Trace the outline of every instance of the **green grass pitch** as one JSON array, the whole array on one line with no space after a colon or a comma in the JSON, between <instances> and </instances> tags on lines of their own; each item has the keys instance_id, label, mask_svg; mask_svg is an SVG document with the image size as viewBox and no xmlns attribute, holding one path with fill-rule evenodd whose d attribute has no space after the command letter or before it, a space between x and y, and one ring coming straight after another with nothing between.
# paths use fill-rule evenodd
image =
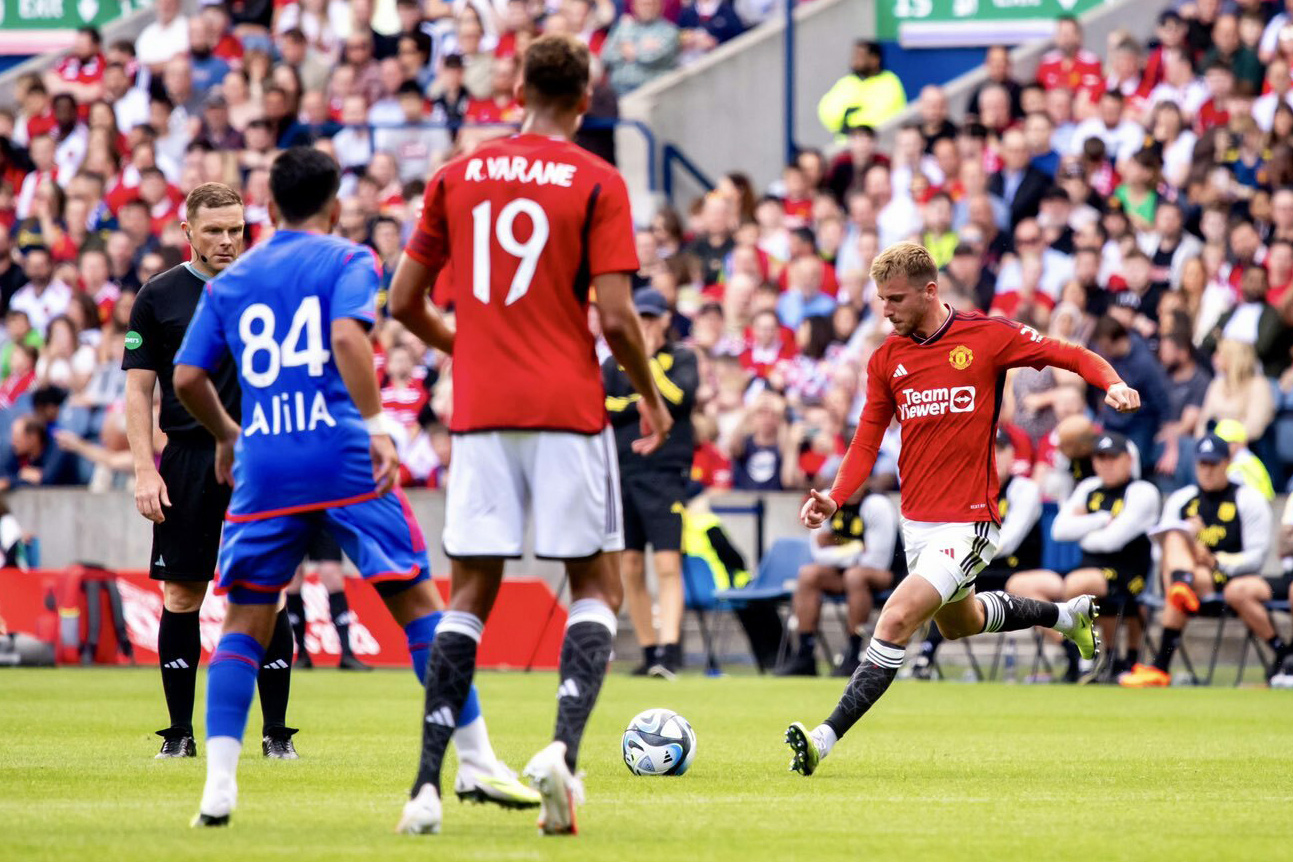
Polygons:
<instances>
[{"instance_id":1,"label":"green grass pitch","mask_svg":"<svg viewBox=\"0 0 1293 862\"><path fill-rule=\"evenodd\" d=\"M582 749L589 803L580 810L581 835L574 839L540 839L531 814L447 801L442 835L412 839L392 833L416 765L421 697L410 673L351 675L322 670L295 675L289 720L300 727L300 762L265 762L259 755L257 705L240 776L240 804L230 830L190 830L204 775L204 760L154 762L163 706L156 670L133 670L0 670L0 859L177 862L185 860L392 860L909 860L1289 860L1293 692L1240 689L1119 690L1112 688L899 683L809 780L790 773L781 734L791 719L817 723L835 703L841 681L685 677L674 685L615 674L608 680ZM496 749L516 769L547 740L554 709L555 674L483 674L478 681ZM699 752L690 773L682 778L634 778L619 761L619 733L632 714L655 705L677 709L694 724Z\"/></svg>"}]
</instances>

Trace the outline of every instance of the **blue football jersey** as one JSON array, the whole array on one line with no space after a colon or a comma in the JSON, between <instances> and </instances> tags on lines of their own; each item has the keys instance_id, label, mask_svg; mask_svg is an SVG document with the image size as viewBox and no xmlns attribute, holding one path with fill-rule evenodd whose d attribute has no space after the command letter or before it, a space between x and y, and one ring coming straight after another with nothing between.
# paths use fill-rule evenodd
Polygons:
<instances>
[{"instance_id":1,"label":"blue football jersey","mask_svg":"<svg viewBox=\"0 0 1293 862\"><path fill-rule=\"evenodd\" d=\"M232 355L242 388L242 435L236 447L233 493L227 519L234 521L253 520L360 501L375 494L368 433L330 352L331 321L349 317L372 325L381 273L372 249L334 236L280 230L208 283L174 362L213 370L227 350Z\"/></svg>"}]
</instances>

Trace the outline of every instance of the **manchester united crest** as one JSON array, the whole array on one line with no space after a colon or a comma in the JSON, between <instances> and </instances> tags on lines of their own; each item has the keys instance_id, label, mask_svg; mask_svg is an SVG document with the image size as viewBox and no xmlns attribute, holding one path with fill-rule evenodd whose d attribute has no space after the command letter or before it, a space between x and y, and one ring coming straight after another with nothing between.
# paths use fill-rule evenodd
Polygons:
<instances>
[{"instance_id":1,"label":"manchester united crest","mask_svg":"<svg viewBox=\"0 0 1293 862\"><path fill-rule=\"evenodd\" d=\"M958 345L952 349L949 355L950 364L957 370L964 370L973 362L973 352L967 347L963 345Z\"/></svg>"}]
</instances>

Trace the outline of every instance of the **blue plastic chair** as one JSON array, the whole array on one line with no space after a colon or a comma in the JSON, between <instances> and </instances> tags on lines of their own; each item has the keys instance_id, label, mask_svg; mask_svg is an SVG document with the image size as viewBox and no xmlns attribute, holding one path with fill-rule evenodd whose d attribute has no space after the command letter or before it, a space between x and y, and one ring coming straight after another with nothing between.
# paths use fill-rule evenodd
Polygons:
<instances>
[{"instance_id":1,"label":"blue plastic chair","mask_svg":"<svg viewBox=\"0 0 1293 862\"><path fill-rule=\"evenodd\" d=\"M685 609L696 614L699 628L707 659L707 671L712 675L720 672L717 654L715 633L711 634L706 617L707 613L730 612L731 607L717 599L713 575L707 562L703 558L685 554L682 561L682 573L684 592Z\"/></svg>"}]
</instances>

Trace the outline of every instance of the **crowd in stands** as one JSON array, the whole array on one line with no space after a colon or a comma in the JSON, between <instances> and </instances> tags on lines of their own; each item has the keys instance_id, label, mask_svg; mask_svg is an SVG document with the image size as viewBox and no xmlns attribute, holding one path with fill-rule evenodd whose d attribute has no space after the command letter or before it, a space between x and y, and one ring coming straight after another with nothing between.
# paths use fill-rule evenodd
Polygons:
<instances>
[{"instance_id":1,"label":"crowd in stands","mask_svg":"<svg viewBox=\"0 0 1293 862\"><path fill-rule=\"evenodd\" d=\"M1165 11L1147 45L1122 31L1110 37L1106 62L1088 49L1078 22L1064 18L1034 78L1017 77L1005 46L986 52L987 81L973 93L967 113L952 117L942 88L926 86L915 101L918 115L882 147L875 127L902 110L906 100L878 45L858 43L846 75L823 99L818 113L838 143L829 151L803 150L768 189L733 170L708 194L676 210L664 206L639 228L637 286L658 289L670 302L674 334L701 359L694 476L707 487L778 490L829 484L860 412L867 358L888 332L867 273L873 256L891 243L912 238L928 246L941 267L943 295L957 308L1010 316L1056 338L1090 344L1141 392L1145 409L1125 417L1105 410L1081 381L1060 371L1019 370L1007 382L1001 416L1014 437L1020 470L1060 466L1056 423L1081 411L1135 442L1143 474L1168 490L1191 480L1193 441L1214 422L1231 418L1277 489L1293 471L1293 18L1269 2L1200 0L1183 12ZM306 143L333 153L345 171L339 234L375 247L389 278L420 207L426 176L444 159L501 133L520 115L512 96L518 54L538 32L566 32L587 41L597 58L592 117L615 117L616 100L778 13L775 0L539 0L203 2L198 14L183 16L176 0L157 0L157 19L135 41L104 44L91 28L47 74L23 78L12 105L0 105L0 432L0 486L86 482L127 483L120 361L135 290L188 253L180 222L186 191L205 181L227 182L246 199L249 245L270 235L267 166L278 148ZM384 401L403 429L407 483L438 487L448 464L452 363L387 321L377 330ZM896 487L897 430L892 431L877 468L881 486ZM613 159L609 134L590 127L584 145Z\"/></svg>"}]
</instances>

